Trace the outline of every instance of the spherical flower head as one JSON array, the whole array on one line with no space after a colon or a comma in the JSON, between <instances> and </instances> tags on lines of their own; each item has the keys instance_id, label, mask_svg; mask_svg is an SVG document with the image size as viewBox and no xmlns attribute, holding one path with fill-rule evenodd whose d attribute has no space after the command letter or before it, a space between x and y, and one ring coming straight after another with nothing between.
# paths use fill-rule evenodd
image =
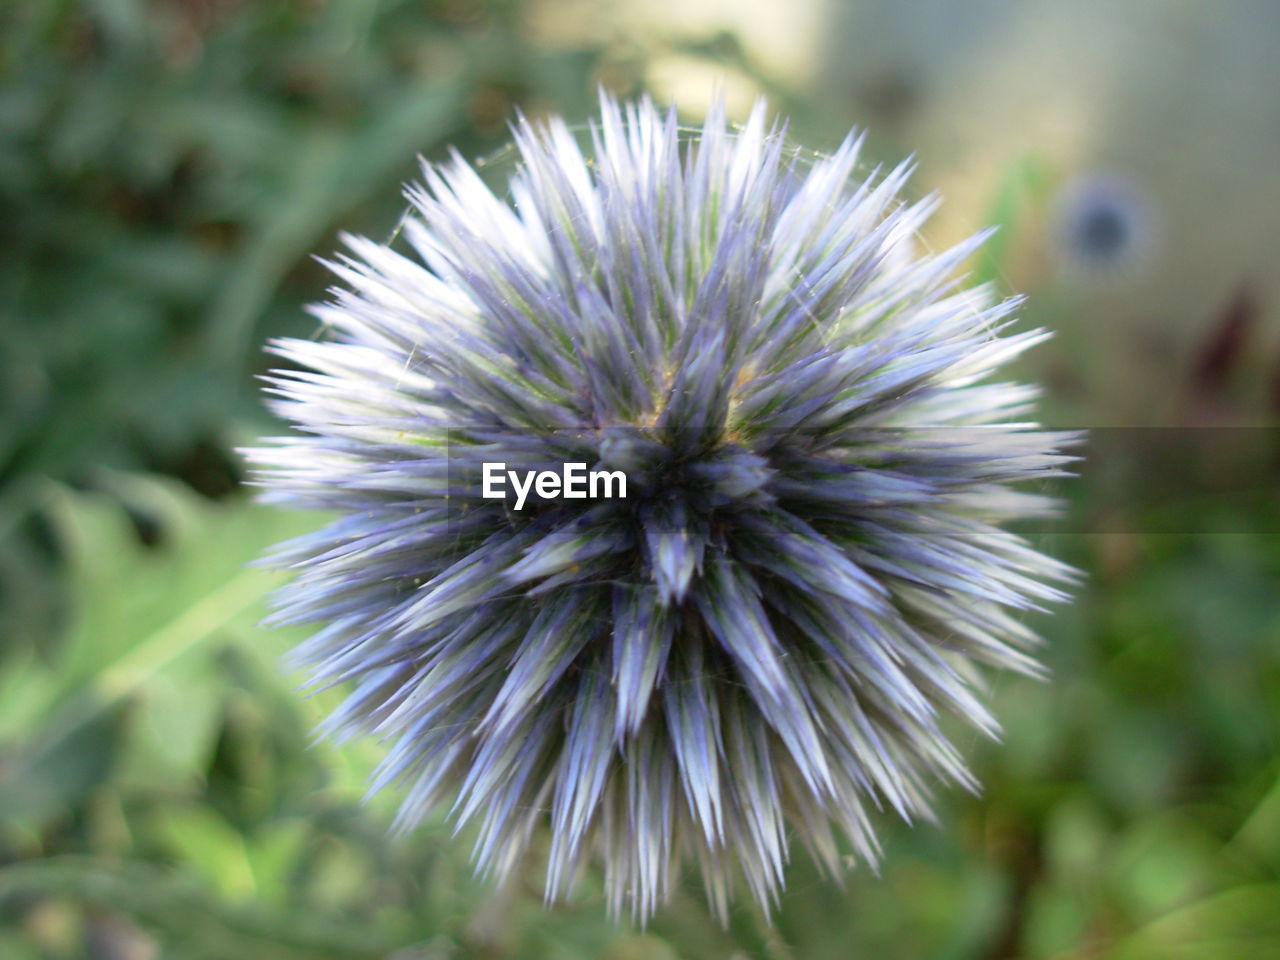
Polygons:
<instances>
[{"instance_id":1,"label":"spherical flower head","mask_svg":"<svg viewBox=\"0 0 1280 960\"><path fill-rule=\"evenodd\" d=\"M1054 248L1066 273L1079 277L1097 279L1122 275L1151 257L1158 238L1151 198L1135 179L1116 174L1095 173L1073 178L1059 192L1054 201L1052 221Z\"/></svg>"},{"instance_id":2,"label":"spherical flower head","mask_svg":"<svg viewBox=\"0 0 1280 960\"><path fill-rule=\"evenodd\" d=\"M1045 334L1008 332L1016 305L953 276L983 238L922 256L913 241L936 201L900 201L909 166L863 178L853 136L828 157L801 156L758 107L741 129L728 126L719 107L693 132L646 100L623 107L604 95L587 154L562 121L514 123L516 163L501 197L461 158L424 168L403 227L404 253L355 236L332 269L344 283L314 312L332 336L272 345L293 367L272 375L273 408L299 432L250 453L269 500L337 513L328 527L281 546L274 558L297 574L279 595L278 621L319 625L295 654L317 685L350 684L350 694L327 722L335 736L374 735L390 745L371 790L399 780L405 827L443 806L476 830L475 858L481 870L508 877L544 836L547 898L559 897L593 856L601 863L609 907L645 920L668 895L684 862L700 867L712 906L723 916L737 882L768 907L780 890L792 838L835 874L850 855L877 859L871 811L887 807L906 819L929 815L929 788L939 780L974 785L941 724L950 715L992 734L997 726L976 695L980 664L1036 674L1020 612L1057 599L1071 572L998 525L1046 511L1045 498L1009 485L1059 474L1067 435L1042 431L1025 418L1036 391L988 377ZM626 477L626 496L568 498L532 488L523 504L485 494L486 463L514 472L561 471L567 462Z\"/></svg>"}]
</instances>

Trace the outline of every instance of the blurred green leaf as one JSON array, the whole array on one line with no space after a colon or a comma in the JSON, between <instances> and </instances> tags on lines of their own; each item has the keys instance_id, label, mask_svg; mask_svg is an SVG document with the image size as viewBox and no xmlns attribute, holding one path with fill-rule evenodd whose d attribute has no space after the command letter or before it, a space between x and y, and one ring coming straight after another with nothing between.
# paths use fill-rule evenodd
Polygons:
<instances>
[{"instance_id":1,"label":"blurred green leaf","mask_svg":"<svg viewBox=\"0 0 1280 960\"><path fill-rule=\"evenodd\" d=\"M1265 884L1234 889L1196 902L1164 915L1117 943L1108 954L1109 960L1261 960L1269 960L1280 954L1280 886Z\"/></svg>"},{"instance_id":2,"label":"blurred green leaf","mask_svg":"<svg viewBox=\"0 0 1280 960\"><path fill-rule=\"evenodd\" d=\"M373 960L387 955L394 947L375 930L318 914L267 911L247 903L230 908L209 894L201 884L187 880L172 871L137 862L114 864L83 858L64 857L0 867L0 902L22 895L67 896L134 916L161 933L178 955L193 960L228 960L233 957L251 957L257 960Z\"/></svg>"},{"instance_id":3,"label":"blurred green leaf","mask_svg":"<svg viewBox=\"0 0 1280 960\"><path fill-rule=\"evenodd\" d=\"M1237 832L1231 840L1231 848L1237 852L1250 854L1280 873L1280 779L1277 779L1261 800L1249 813Z\"/></svg>"},{"instance_id":4,"label":"blurred green leaf","mask_svg":"<svg viewBox=\"0 0 1280 960\"><path fill-rule=\"evenodd\" d=\"M138 543L132 520L116 497L52 488L48 508L68 558L70 583L78 600L72 625L51 663L27 655L0 676L0 683L23 691L0 714L10 737L0 775L0 801L27 816L54 817L102 775L115 750L88 747L84 738L113 740L101 724L116 716L121 702L137 699L137 708L129 713L126 776L137 780L169 777L181 784L198 775L210 752L221 699L212 677L193 672L187 659L197 651L208 657L230 638L232 626L250 624L260 614L262 599L277 575L247 565L268 546L317 521L313 518L236 502L216 506L193 495L174 481L139 477L113 478L122 498L155 519L163 541L153 548ZM35 733L22 741L13 738L24 726ZM78 758L84 770L69 767Z\"/></svg>"},{"instance_id":5,"label":"blurred green leaf","mask_svg":"<svg viewBox=\"0 0 1280 960\"><path fill-rule=\"evenodd\" d=\"M1007 286L1005 274L1009 252L1022 226L1019 221L1029 202L1042 192L1045 178L1040 161L1033 157L1026 156L1010 161L998 186L985 222L998 228L997 232L987 241L979 255L975 278L979 283L994 283L1002 287Z\"/></svg>"},{"instance_id":6,"label":"blurred green leaf","mask_svg":"<svg viewBox=\"0 0 1280 960\"><path fill-rule=\"evenodd\" d=\"M199 868L219 893L232 900L244 900L256 892L255 878L242 835L214 810L202 806L190 805L184 807L168 809L158 814L156 820L161 834L172 848L178 852L182 860Z\"/></svg>"}]
</instances>

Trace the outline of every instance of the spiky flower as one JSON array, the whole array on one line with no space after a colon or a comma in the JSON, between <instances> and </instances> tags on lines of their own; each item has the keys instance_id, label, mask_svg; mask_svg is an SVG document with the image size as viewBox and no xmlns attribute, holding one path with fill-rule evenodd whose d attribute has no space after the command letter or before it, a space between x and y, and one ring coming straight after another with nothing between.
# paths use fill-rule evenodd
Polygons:
<instances>
[{"instance_id":1,"label":"spiky flower","mask_svg":"<svg viewBox=\"0 0 1280 960\"><path fill-rule=\"evenodd\" d=\"M1044 510L1042 498L1007 485L1058 473L1066 438L1022 421L1035 390L986 378L1044 335L1006 332L1017 304L952 277L982 237L935 255L916 255L914 237L936 202L901 203L907 165L864 179L856 175L859 141L851 136L831 157L801 157L758 107L742 129L728 127L719 108L692 133L646 100L623 108L606 96L586 156L565 124L517 121L509 197L497 197L463 159L424 167L403 232L407 253L354 236L333 270L345 284L314 311L333 337L273 344L295 367L273 376L274 408L301 432L252 453L269 499L338 513L330 526L283 546L275 558L297 572L280 597L279 621L323 624L296 653L317 684L354 684L327 724L334 735L373 734L391 745L371 789L402 780L404 826L449 803L456 823L476 825L478 866L508 876L544 836L547 897L560 895L596 850L610 907L646 919L669 893L681 863L700 865L712 905L723 915L736 877L767 907L781 886L791 837L835 873L850 851L871 862L878 852L869 811L886 805L905 818L927 816L934 781L973 782L940 725L949 714L992 734L997 725L974 694L978 663L1035 674L1018 611L1061 597L1049 583L1070 573L995 524ZM554 472L571 462L626 475L626 498L485 497L484 464Z\"/></svg>"}]
</instances>

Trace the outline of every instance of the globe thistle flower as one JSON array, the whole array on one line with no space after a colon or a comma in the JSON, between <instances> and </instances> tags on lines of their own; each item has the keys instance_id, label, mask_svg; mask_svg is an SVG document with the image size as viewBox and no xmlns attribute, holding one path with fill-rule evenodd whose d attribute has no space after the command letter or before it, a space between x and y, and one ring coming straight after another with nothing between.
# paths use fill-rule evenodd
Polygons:
<instances>
[{"instance_id":1,"label":"globe thistle flower","mask_svg":"<svg viewBox=\"0 0 1280 960\"><path fill-rule=\"evenodd\" d=\"M401 783L403 827L442 807L475 829L478 868L504 878L546 837L546 896L556 899L597 854L610 907L646 919L669 894L683 863L699 866L713 907L723 916L737 881L768 907L778 894L793 837L834 874L849 857L878 858L872 811L886 806L904 818L928 817L933 783L975 784L941 726L951 716L993 735L998 727L977 696L980 664L1037 674L1021 612L1058 599L1070 572L997 524L1045 511L1045 498L1008 485L1060 473L1068 439L1024 419L1036 391L988 377L1046 334L1009 331L1017 305L953 277L983 236L940 253L917 254L913 241L936 201L900 202L909 166L860 178L855 136L828 157L804 160L758 107L738 130L715 107L701 130L687 131L647 100L623 107L604 96L587 156L564 123L517 120L509 197L496 196L464 160L424 165L403 229L406 252L354 236L331 267L343 283L315 312L331 339L274 341L271 349L295 366L270 377L274 409L299 432L250 453L268 500L337 513L328 527L283 545L272 559L297 573L280 594L275 621L320 625L295 654L316 685L351 685L324 729L338 738L370 734L390 744L370 789ZM580 463L626 477L627 497L560 499L535 489L521 508L484 494L485 463L533 471Z\"/></svg>"},{"instance_id":2,"label":"globe thistle flower","mask_svg":"<svg viewBox=\"0 0 1280 960\"><path fill-rule=\"evenodd\" d=\"M1152 203L1146 193L1135 180L1121 175L1095 173L1071 179L1060 191L1054 200L1051 226L1053 247L1067 273L1096 279L1125 273L1140 265L1152 254L1157 234Z\"/></svg>"}]
</instances>

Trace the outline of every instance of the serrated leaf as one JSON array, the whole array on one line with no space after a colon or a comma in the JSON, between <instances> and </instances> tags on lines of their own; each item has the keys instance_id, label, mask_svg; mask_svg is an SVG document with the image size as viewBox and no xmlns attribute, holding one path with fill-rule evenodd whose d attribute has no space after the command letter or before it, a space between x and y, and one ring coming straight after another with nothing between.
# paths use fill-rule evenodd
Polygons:
<instances>
[{"instance_id":1,"label":"serrated leaf","mask_svg":"<svg viewBox=\"0 0 1280 960\"><path fill-rule=\"evenodd\" d=\"M66 743L83 736L104 736L101 721L127 699L136 698L140 705L129 725L130 749L148 751L180 776L190 776L209 751L218 693L208 688L202 703L196 697L200 682L191 683L190 658L213 654L245 628L254 630L255 646L263 646L265 632L251 626L261 614L263 597L279 575L249 565L266 547L317 521L313 518L255 506L242 499L215 506L172 481L129 480L131 496L149 501L162 521L160 545L143 547L125 510L116 498L51 486L49 515L67 556L71 593L79 600L71 626L50 663L28 660L0 677L0 685L25 690L19 706L4 720L9 731L33 730L24 742L9 741L9 755L0 767L0 804L14 803L48 817L87 789L84 778L65 768ZM111 753L100 744L91 754L98 759ZM264 642L280 652L283 638ZM182 703L183 674L191 696Z\"/></svg>"}]
</instances>

